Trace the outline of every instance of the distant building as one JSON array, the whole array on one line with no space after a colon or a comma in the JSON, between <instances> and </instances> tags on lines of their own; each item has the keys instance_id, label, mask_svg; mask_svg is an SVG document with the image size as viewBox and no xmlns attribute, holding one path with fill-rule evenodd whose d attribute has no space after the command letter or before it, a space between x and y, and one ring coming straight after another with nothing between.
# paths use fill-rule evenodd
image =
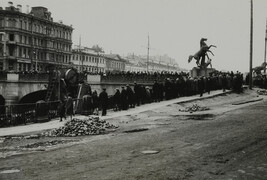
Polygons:
<instances>
[{"instance_id":1,"label":"distant building","mask_svg":"<svg viewBox=\"0 0 267 180\"><path fill-rule=\"evenodd\" d=\"M106 68L106 60L102 52L99 52L94 49L86 47L75 46L72 51L72 59L71 61L78 70L80 72L86 71L87 72L96 73L101 72L105 72Z\"/></svg>"},{"instance_id":2,"label":"distant building","mask_svg":"<svg viewBox=\"0 0 267 180\"><path fill-rule=\"evenodd\" d=\"M121 58L118 54L106 54L104 55L106 59L106 71L125 71L125 68L126 60Z\"/></svg>"},{"instance_id":3,"label":"distant building","mask_svg":"<svg viewBox=\"0 0 267 180\"><path fill-rule=\"evenodd\" d=\"M4 9L0 7L0 70L15 71L27 71L32 70L45 71L51 68L68 66L70 62L71 58L72 35L73 27L65 25L61 22L54 22L48 9L44 7L32 7L31 12L23 13L21 5L14 7L12 2L9 2L9 6Z\"/></svg>"},{"instance_id":4,"label":"distant building","mask_svg":"<svg viewBox=\"0 0 267 180\"><path fill-rule=\"evenodd\" d=\"M166 55L161 57L162 56L153 56L149 57L149 61L147 61L147 57L145 56L137 56L133 54L130 54L124 58L127 60L126 67L126 71L141 72L149 71L150 72L160 72L165 71L172 72L176 72L181 70L175 60L168 57Z\"/></svg>"},{"instance_id":5,"label":"distant building","mask_svg":"<svg viewBox=\"0 0 267 180\"><path fill-rule=\"evenodd\" d=\"M125 57L126 61L126 65L125 70L131 72L143 72L147 71L147 63L143 60L145 59L140 58L140 57L133 54L131 55L127 55L129 56Z\"/></svg>"}]
</instances>

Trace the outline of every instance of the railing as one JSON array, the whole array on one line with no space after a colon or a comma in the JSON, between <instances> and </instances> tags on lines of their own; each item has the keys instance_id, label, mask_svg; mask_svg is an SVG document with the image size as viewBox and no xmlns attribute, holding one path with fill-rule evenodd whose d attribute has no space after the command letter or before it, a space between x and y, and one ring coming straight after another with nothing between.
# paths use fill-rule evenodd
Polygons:
<instances>
[{"instance_id":1,"label":"railing","mask_svg":"<svg viewBox=\"0 0 267 180\"><path fill-rule=\"evenodd\" d=\"M101 82L108 83L106 82L127 83L134 83L132 82L141 83L146 83L150 84L154 82L155 80L160 81L164 81L165 77L149 76L144 75L136 76L120 75L109 75L105 76L101 76Z\"/></svg>"},{"instance_id":2,"label":"railing","mask_svg":"<svg viewBox=\"0 0 267 180\"><path fill-rule=\"evenodd\" d=\"M41 73L39 74L19 74L19 81L39 81L37 82L42 81L47 81L48 83L49 78L49 74L45 73Z\"/></svg>"},{"instance_id":3,"label":"railing","mask_svg":"<svg viewBox=\"0 0 267 180\"><path fill-rule=\"evenodd\" d=\"M53 101L55 102L51 102L45 103L47 102L38 103L34 103L20 104L5 106L0 106L0 127L12 126L17 125L31 123L43 121L50 120L50 119L58 116L58 107L59 101Z\"/></svg>"}]
</instances>

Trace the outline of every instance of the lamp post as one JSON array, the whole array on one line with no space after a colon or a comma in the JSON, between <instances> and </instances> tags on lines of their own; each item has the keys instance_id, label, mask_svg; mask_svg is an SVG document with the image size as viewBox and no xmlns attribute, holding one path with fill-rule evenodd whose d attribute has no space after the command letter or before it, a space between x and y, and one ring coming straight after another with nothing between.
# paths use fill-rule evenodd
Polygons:
<instances>
[{"instance_id":1,"label":"lamp post","mask_svg":"<svg viewBox=\"0 0 267 180\"><path fill-rule=\"evenodd\" d=\"M250 61L249 66L250 64L249 79L249 89L252 89L252 66L253 50L253 0L251 0L251 14L250 29Z\"/></svg>"},{"instance_id":2,"label":"lamp post","mask_svg":"<svg viewBox=\"0 0 267 180\"><path fill-rule=\"evenodd\" d=\"M266 50L267 36L267 22L266 20L266 25L265 38L265 45L264 58L264 63L266 63ZM264 75L266 72L266 66L264 69Z\"/></svg>"}]
</instances>

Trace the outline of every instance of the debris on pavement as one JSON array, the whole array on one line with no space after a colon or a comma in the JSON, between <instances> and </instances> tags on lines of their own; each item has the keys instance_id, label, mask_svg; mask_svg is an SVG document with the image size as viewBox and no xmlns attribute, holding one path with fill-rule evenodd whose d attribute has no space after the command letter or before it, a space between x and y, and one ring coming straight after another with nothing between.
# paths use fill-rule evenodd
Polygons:
<instances>
[{"instance_id":1,"label":"debris on pavement","mask_svg":"<svg viewBox=\"0 0 267 180\"><path fill-rule=\"evenodd\" d=\"M113 130L117 128L117 126L115 126L109 123L104 120L102 120L98 117L89 117L86 119L81 119L75 118L70 121L66 122L64 126L47 132L42 133L42 135L47 136L53 136L51 137L60 136L66 136L71 137L87 135L94 135L103 134L109 129L113 129Z\"/></svg>"},{"instance_id":2,"label":"debris on pavement","mask_svg":"<svg viewBox=\"0 0 267 180\"><path fill-rule=\"evenodd\" d=\"M53 140L49 141L41 142L37 142L30 144L28 144L23 146L19 146L19 148L25 148L29 149L34 148L49 147L55 146L55 145L67 143L79 141L77 140Z\"/></svg>"},{"instance_id":3,"label":"debris on pavement","mask_svg":"<svg viewBox=\"0 0 267 180\"><path fill-rule=\"evenodd\" d=\"M257 93L260 95L267 95L267 90L261 89L263 90L257 90Z\"/></svg>"},{"instance_id":4,"label":"debris on pavement","mask_svg":"<svg viewBox=\"0 0 267 180\"><path fill-rule=\"evenodd\" d=\"M194 105L187 107L184 109L179 109L179 111L184 112L190 112L203 111L210 110L210 108L206 107L202 107L196 104L192 104Z\"/></svg>"}]
</instances>

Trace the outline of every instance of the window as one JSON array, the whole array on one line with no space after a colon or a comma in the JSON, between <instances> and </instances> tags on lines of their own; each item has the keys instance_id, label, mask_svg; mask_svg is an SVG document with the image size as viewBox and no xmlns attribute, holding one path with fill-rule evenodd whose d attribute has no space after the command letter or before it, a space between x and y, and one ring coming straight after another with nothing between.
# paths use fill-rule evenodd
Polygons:
<instances>
[{"instance_id":1,"label":"window","mask_svg":"<svg viewBox=\"0 0 267 180\"><path fill-rule=\"evenodd\" d=\"M14 41L14 34L9 34L9 39L10 41Z\"/></svg>"},{"instance_id":2,"label":"window","mask_svg":"<svg viewBox=\"0 0 267 180\"><path fill-rule=\"evenodd\" d=\"M24 21L24 29L27 30L28 28L27 27L27 23L28 22Z\"/></svg>"},{"instance_id":3,"label":"window","mask_svg":"<svg viewBox=\"0 0 267 180\"><path fill-rule=\"evenodd\" d=\"M8 22L8 27L15 27L16 25L16 20L14 19L9 19Z\"/></svg>"},{"instance_id":4,"label":"window","mask_svg":"<svg viewBox=\"0 0 267 180\"><path fill-rule=\"evenodd\" d=\"M23 21L21 19L19 22L19 28L21 28L22 30L23 26Z\"/></svg>"},{"instance_id":5,"label":"window","mask_svg":"<svg viewBox=\"0 0 267 180\"><path fill-rule=\"evenodd\" d=\"M3 62L0 62L0 70L3 70Z\"/></svg>"},{"instance_id":6,"label":"window","mask_svg":"<svg viewBox=\"0 0 267 180\"><path fill-rule=\"evenodd\" d=\"M9 60L9 69L10 71L15 69L13 69L14 67L14 66L13 62L10 62Z\"/></svg>"},{"instance_id":7,"label":"window","mask_svg":"<svg viewBox=\"0 0 267 180\"><path fill-rule=\"evenodd\" d=\"M4 20L2 19L0 19L0 27L4 27Z\"/></svg>"},{"instance_id":8,"label":"window","mask_svg":"<svg viewBox=\"0 0 267 180\"><path fill-rule=\"evenodd\" d=\"M19 57L22 57L22 48L19 48Z\"/></svg>"}]
</instances>

